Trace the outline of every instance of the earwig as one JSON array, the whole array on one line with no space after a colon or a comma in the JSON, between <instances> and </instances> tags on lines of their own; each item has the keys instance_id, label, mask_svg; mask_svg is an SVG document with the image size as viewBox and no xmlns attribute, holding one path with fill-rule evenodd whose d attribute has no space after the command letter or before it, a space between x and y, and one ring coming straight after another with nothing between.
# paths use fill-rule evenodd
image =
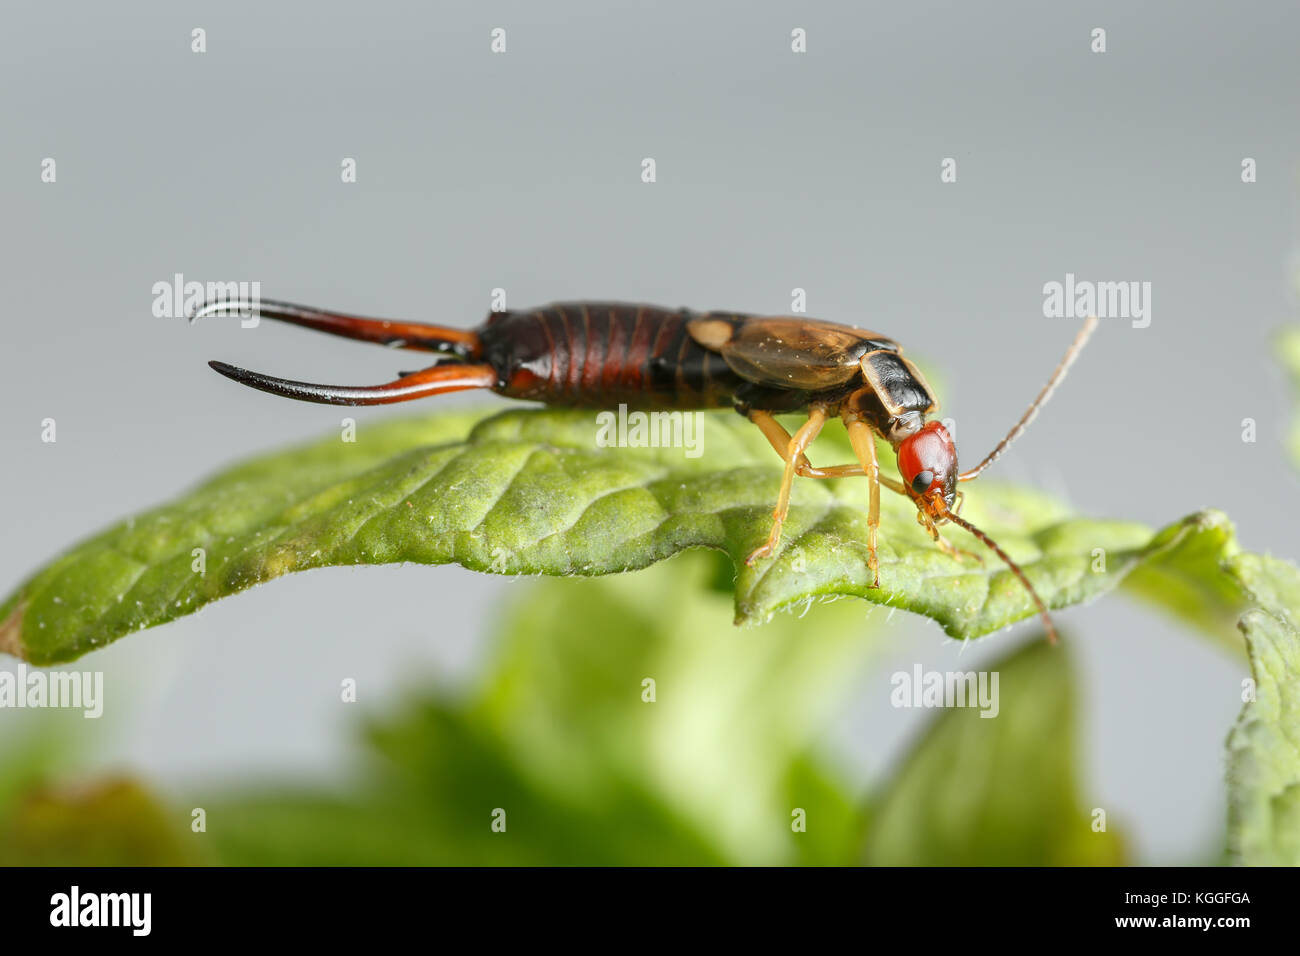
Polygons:
<instances>
[{"instance_id":1,"label":"earwig","mask_svg":"<svg viewBox=\"0 0 1300 956\"><path fill-rule=\"evenodd\" d=\"M1023 433L1061 381L1096 327L1098 319L1089 316L1044 388L1000 443L973 469L960 473L953 439L941 423L925 420L939 409L935 394L896 341L875 333L826 321L595 302L559 303L534 311L493 312L481 326L470 331L421 323L365 318L279 302L222 302L200 309L194 319L214 314L249 313L353 339L436 354L435 364L377 386L329 386L277 378L214 361L209 366L228 378L276 395L334 405L386 404L468 389L487 389L508 397L570 407L694 410L733 407L756 424L785 464L768 540L747 557L749 566L777 552L795 475L820 479L860 476L868 477L868 564L874 589L880 587L877 548L881 486L912 499L919 521L940 548L954 557L961 553L942 538L939 527L950 522L968 531L996 553L1021 582L1037 608L1051 643L1058 639L1047 607L1019 565L987 534L959 515L963 495L956 486L977 477ZM805 453L831 416L843 419L857 462L823 468L813 467ZM875 443L877 434L894 448L901 482L880 473ZM773 415L806 411L808 418L792 437Z\"/></svg>"}]
</instances>

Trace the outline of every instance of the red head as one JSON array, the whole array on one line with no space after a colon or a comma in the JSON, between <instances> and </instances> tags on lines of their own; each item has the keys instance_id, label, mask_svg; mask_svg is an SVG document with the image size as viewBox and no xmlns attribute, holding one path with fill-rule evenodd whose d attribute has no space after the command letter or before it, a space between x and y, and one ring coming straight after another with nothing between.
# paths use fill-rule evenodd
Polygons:
<instances>
[{"instance_id":1,"label":"red head","mask_svg":"<svg viewBox=\"0 0 1300 956\"><path fill-rule=\"evenodd\" d=\"M940 422L930 422L898 444L897 453L898 468L909 495L919 508L935 519L953 509L957 490L958 470L955 446L950 435Z\"/></svg>"},{"instance_id":2,"label":"red head","mask_svg":"<svg viewBox=\"0 0 1300 956\"><path fill-rule=\"evenodd\" d=\"M918 507L920 517L937 540L941 540L937 525L945 521L950 521L970 532L996 553L1022 583L1040 612L1050 641L1055 642L1055 630L1046 606L1023 571L991 537L955 512L958 499L957 483L974 479L1007 448L1025 429L1060 382L1099 322L1095 317L1089 317L1046 385L1025 413L996 447L979 465L963 474L958 472L955 446L947 430L937 422L928 423L906 437L896 441L897 463L907 493ZM915 419L896 419L897 431L891 430L889 436L892 443L896 435L915 427Z\"/></svg>"},{"instance_id":3,"label":"red head","mask_svg":"<svg viewBox=\"0 0 1300 956\"><path fill-rule=\"evenodd\" d=\"M955 446L948 431L939 422L931 422L900 442L897 448L898 467L908 493L938 541L937 524L950 520L973 534L998 555L1023 584L1041 614L1049 641L1055 643L1056 633L1045 605L1022 570L992 538L956 513L957 484L961 477L958 471Z\"/></svg>"}]
</instances>

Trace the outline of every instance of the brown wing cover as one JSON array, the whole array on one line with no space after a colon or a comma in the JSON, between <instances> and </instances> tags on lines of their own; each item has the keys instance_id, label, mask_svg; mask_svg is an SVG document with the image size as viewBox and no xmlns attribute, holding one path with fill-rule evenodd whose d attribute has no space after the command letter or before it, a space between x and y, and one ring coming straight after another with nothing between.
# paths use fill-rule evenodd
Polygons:
<instances>
[{"instance_id":1,"label":"brown wing cover","mask_svg":"<svg viewBox=\"0 0 1300 956\"><path fill-rule=\"evenodd\" d=\"M702 342L716 348L733 371L748 381L763 385L812 392L824 392L848 383L858 374L860 357L871 351L898 349L896 343L875 333L825 321L792 317L721 316L712 312L693 321L692 334ZM731 336L724 339L722 322L732 324Z\"/></svg>"}]
</instances>

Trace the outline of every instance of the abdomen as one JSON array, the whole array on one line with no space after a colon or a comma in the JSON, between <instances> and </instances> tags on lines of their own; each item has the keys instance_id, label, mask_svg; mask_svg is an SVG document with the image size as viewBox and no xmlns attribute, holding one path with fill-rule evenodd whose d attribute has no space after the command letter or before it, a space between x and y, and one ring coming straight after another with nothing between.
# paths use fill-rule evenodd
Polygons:
<instances>
[{"instance_id":1,"label":"abdomen","mask_svg":"<svg viewBox=\"0 0 1300 956\"><path fill-rule=\"evenodd\" d=\"M508 397L546 402L553 405L609 408L622 404L641 408L694 409L729 407L744 381L731 370L720 356L702 347L687 334L686 322L699 313L620 303L558 303L535 311L493 313L479 332L484 358L498 372L499 380L495 391Z\"/></svg>"}]
</instances>

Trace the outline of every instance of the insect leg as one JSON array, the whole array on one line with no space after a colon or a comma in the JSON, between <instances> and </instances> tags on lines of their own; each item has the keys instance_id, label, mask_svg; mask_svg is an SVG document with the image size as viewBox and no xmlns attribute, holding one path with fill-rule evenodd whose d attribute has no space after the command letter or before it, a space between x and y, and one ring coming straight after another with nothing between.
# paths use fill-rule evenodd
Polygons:
<instances>
[{"instance_id":1,"label":"insect leg","mask_svg":"<svg viewBox=\"0 0 1300 956\"><path fill-rule=\"evenodd\" d=\"M773 555L780 540L782 526L788 514L789 502L793 482L799 462L808 446L820 432L826 420L826 409L821 406L813 406L805 423L789 441L784 455L785 465L777 505L773 512L773 524L767 542L751 553L746 560L746 564L751 566L759 559Z\"/></svg>"},{"instance_id":2,"label":"insect leg","mask_svg":"<svg viewBox=\"0 0 1300 956\"><path fill-rule=\"evenodd\" d=\"M956 547L942 537L937 522L923 510L918 510L916 516L917 523L930 535L935 543L944 554L954 559L970 558L982 565L984 564L983 558L976 553Z\"/></svg>"},{"instance_id":3,"label":"insect leg","mask_svg":"<svg viewBox=\"0 0 1300 956\"><path fill-rule=\"evenodd\" d=\"M787 456L789 443L792 439L788 431L767 412L750 411L747 416L759 426L777 453L785 460ZM865 473L860 463L821 467L812 466L805 456L801 456L796 472L797 476L818 479L831 479L863 476ZM878 480L881 485L898 494L907 496L907 492L902 483L883 474L878 474Z\"/></svg>"},{"instance_id":4,"label":"insect leg","mask_svg":"<svg viewBox=\"0 0 1300 956\"><path fill-rule=\"evenodd\" d=\"M872 588L879 588L877 545L877 536L880 517L880 477L875 445L875 436L868 424L854 414L846 411L843 417L852 447L861 464L869 483L868 540L868 566L873 576Z\"/></svg>"},{"instance_id":5,"label":"insect leg","mask_svg":"<svg viewBox=\"0 0 1300 956\"><path fill-rule=\"evenodd\" d=\"M443 393L476 388L490 388L497 384L498 375L490 365L470 365L460 364L438 365L403 376L392 382L376 386L329 386L282 379L242 369L213 360L209 366L228 378L257 389L286 397L323 404L359 406L395 403Z\"/></svg>"},{"instance_id":6,"label":"insect leg","mask_svg":"<svg viewBox=\"0 0 1300 956\"><path fill-rule=\"evenodd\" d=\"M748 413L748 418L758 426L783 461L787 460L790 444L793 439L787 430L768 412L751 409ZM820 468L813 467L805 455L800 455L796 468L796 474L801 477L825 479L861 476L864 472L858 463Z\"/></svg>"},{"instance_id":7,"label":"insect leg","mask_svg":"<svg viewBox=\"0 0 1300 956\"><path fill-rule=\"evenodd\" d=\"M820 468L809 465L805 468L802 464L797 470L797 474L802 477L808 477L818 479L832 479L850 477L862 477L864 473L861 465L857 463L834 466L829 466Z\"/></svg>"},{"instance_id":8,"label":"insect leg","mask_svg":"<svg viewBox=\"0 0 1300 956\"><path fill-rule=\"evenodd\" d=\"M983 566L983 558L976 553L956 547L943 538L937 527L931 525L930 530L935 542L943 553L952 558L959 560L963 558L972 559Z\"/></svg>"},{"instance_id":9,"label":"insect leg","mask_svg":"<svg viewBox=\"0 0 1300 956\"><path fill-rule=\"evenodd\" d=\"M879 478L880 483L887 488L901 495L908 496L906 489L901 482L881 474Z\"/></svg>"}]
</instances>

